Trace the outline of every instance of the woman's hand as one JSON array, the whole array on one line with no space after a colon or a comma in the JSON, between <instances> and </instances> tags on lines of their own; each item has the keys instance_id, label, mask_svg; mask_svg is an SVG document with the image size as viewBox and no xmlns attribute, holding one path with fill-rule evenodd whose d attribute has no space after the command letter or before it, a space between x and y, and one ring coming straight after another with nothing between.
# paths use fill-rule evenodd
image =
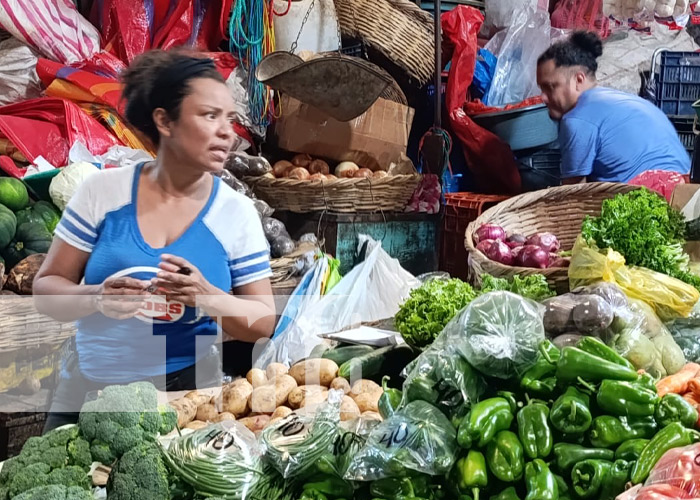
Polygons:
<instances>
[{"instance_id":1,"label":"woman's hand","mask_svg":"<svg viewBox=\"0 0 700 500\"><path fill-rule=\"evenodd\" d=\"M95 298L95 302L97 310L107 317L120 320L131 318L137 314L140 310L146 306L145 301L150 295L147 290L150 282L128 277L120 277L118 278L107 278L101 285Z\"/></svg>"},{"instance_id":2,"label":"woman's hand","mask_svg":"<svg viewBox=\"0 0 700 500\"><path fill-rule=\"evenodd\" d=\"M183 258L167 254L161 256L162 261L159 265L160 270L156 278L151 279L151 284L158 289L158 293L164 293L168 300L173 300L178 301L190 307L197 307L197 300L198 296L214 295L221 292L208 282L197 268Z\"/></svg>"}]
</instances>

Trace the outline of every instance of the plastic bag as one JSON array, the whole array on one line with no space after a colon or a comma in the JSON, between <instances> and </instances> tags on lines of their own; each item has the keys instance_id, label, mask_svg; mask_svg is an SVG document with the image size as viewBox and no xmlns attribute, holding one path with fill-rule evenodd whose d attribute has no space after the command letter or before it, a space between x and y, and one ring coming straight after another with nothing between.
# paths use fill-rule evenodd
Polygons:
<instances>
[{"instance_id":1,"label":"plastic bag","mask_svg":"<svg viewBox=\"0 0 700 500\"><path fill-rule=\"evenodd\" d=\"M485 294L472 301L458 316L456 321L450 322L441 335L443 339L441 343L453 343L469 364L484 374L505 379L523 374L537 359L539 345L545 338L541 307L535 302L509 292L498 291Z\"/></svg>"},{"instance_id":2,"label":"plastic bag","mask_svg":"<svg viewBox=\"0 0 700 500\"><path fill-rule=\"evenodd\" d=\"M485 0L485 18L484 27L488 30L498 30L514 26L517 20L516 16L518 11L523 8L527 8L535 11L538 7L538 0Z\"/></svg>"},{"instance_id":3,"label":"plastic bag","mask_svg":"<svg viewBox=\"0 0 700 500\"><path fill-rule=\"evenodd\" d=\"M571 289L600 281L605 281L617 284L623 291L627 297L641 300L650 305L658 316L664 321L668 321L681 317L687 317L700 298L700 292L692 286L667 275L644 268L626 266L624 258L621 254L610 249L605 254L590 246L580 236L574 246L571 262L568 273Z\"/></svg>"},{"instance_id":4,"label":"plastic bag","mask_svg":"<svg viewBox=\"0 0 700 500\"><path fill-rule=\"evenodd\" d=\"M656 464L644 484L635 487L618 496L616 500L700 500L700 443L673 449L666 452Z\"/></svg>"},{"instance_id":5,"label":"plastic bag","mask_svg":"<svg viewBox=\"0 0 700 500\"><path fill-rule=\"evenodd\" d=\"M5 105L29 99L40 97L41 93L41 84L36 71L37 55L30 47L15 39L11 38L0 43L0 105Z\"/></svg>"},{"instance_id":6,"label":"plastic bag","mask_svg":"<svg viewBox=\"0 0 700 500\"><path fill-rule=\"evenodd\" d=\"M241 423L226 420L175 438L168 444L163 455L170 468L182 480L196 489L197 493L207 496L223 496L234 499L244 499L253 491L263 472L262 454L254 434Z\"/></svg>"},{"instance_id":7,"label":"plastic bag","mask_svg":"<svg viewBox=\"0 0 700 500\"><path fill-rule=\"evenodd\" d=\"M611 32L609 19L603 13L603 0L565 0L558 3L551 16L551 25L556 28L574 30L581 29L591 31L595 31L603 38L609 36Z\"/></svg>"},{"instance_id":8,"label":"plastic bag","mask_svg":"<svg viewBox=\"0 0 700 500\"><path fill-rule=\"evenodd\" d=\"M377 419L360 417L339 423L339 431L333 444L332 451L332 455L327 456L328 465L333 471L336 476L343 478L346 474L355 456L365 445L369 436L372 431L381 421Z\"/></svg>"},{"instance_id":9,"label":"plastic bag","mask_svg":"<svg viewBox=\"0 0 700 500\"><path fill-rule=\"evenodd\" d=\"M495 72L497 64L497 58L492 53L485 49L479 49L474 75L473 84L470 86L472 97L476 99L481 99L484 104L488 104L488 94Z\"/></svg>"},{"instance_id":10,"label":"plastic bag","mask_svg":"<svg viewBox=\"0 0 700 500\"><path fill-rule=\"evenodd\" d=\"M91 58L95 54L100 51L100 33L84 18L79 14L71 0L33 0L29 2L22 0L2 0L0 4L0 27L12 34L16 38L33 46L47 58L67 64Z\"/></svg>"},{"instance_id":11,"label":"plastic bag","mask_svg":"<svg viewBox=\"0 0 700 500\"><path fill-rule=\"evenodd\" d=\"M501 106L520 102L528 98L540 95L540 90L537 84L536 71L538 58L550 45L550 22L548 13L535 10L530 6L526 4L513 13L513 18L500 47L495 51L490 42L486 44L485 49L496 55L497 61L495 72L488 93L488 105L493 106Z\"/></svg>"},{"instance_id":12,"label":"plastic bag","mask_svg":"<svg viewBox=\"0 0 700 500\"><path fill-rule=\"evenodd\" d=\"M458 448L455 428L443 413L435 407L425 401L415 400L397 411L372 430L365 446L354 457L345 476L346 480L370 481L388 477L404 477L408 470L430 475L442 475L449 472L457 456Z\"/></svg>"},{"instance_id":13,"label":"plastic bag","mask_svg":"<svg viewBox=\"0 0 700 500\"><path fill-rule=\"evenodd\" d=\"M286 478L299 477L313 469L322 458L333 452L333 446L339 433L340 411L340 405L343 395L342 391L331 390L326 403L314 408L315 412L298 411L267 427L262 432L261 441L267 461Z\"/></svg>"},{"instance_id":14,"label":"plastic bag","mask_svg":"<svg viewBox=\"0 0 700 500\"><path fill-rule=\"evenodd\" d=\"M96 164L101 168L120 167L130 167L143 162L152 161L153 157L145 151L124 146L118 145L111 147L106 153L99 155L94 155L80 142L76 142L71 148L69 152L69 159L70 163L77 163L82 162Z\"/></svg>"},{"instance_id":15,"label":"plastic bag","mask_svg":"<svg viewBox=\"0 0 700 500\"><path fill-rule=\"evenodd\" d=\"M258 177L272 172L272 167L266 158L259 156L253 156L241 151L234 151L229 154L226 163L225 168L233 173L237 177L241 178L245 176L253 176Z\"/></svg>"}]
</instances>

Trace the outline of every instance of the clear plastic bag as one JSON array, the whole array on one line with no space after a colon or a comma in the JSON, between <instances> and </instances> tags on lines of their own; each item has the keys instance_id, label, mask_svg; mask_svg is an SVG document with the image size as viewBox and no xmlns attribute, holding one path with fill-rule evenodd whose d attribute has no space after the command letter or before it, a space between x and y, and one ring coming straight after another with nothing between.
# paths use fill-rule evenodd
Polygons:
<instances>
[{"instance_id":1,"label":"clear plastic bag","mask_svg":"<svg viewBox=\"0 0 700 500\"><path fill-rule=\"evenodd\" d=\"M207 496L224 496L228 499L234 500L250 498L258 482L263 476L263 464L261 451L254 434L239 422L231 421L223 421L175 438L169 442L163 454L169 467L182 480L194 488L197 493Z\"/></svg>"},{"instance_id":2,"label":"clear plastic bag","mask_svg":"<svg viewBox=\"0 0 700 500\"><path fill-rule=\"evenodd\" d=\"M261 156L248 155L247 153L240 151L232 151L229 155L225 164L225 168L239 178L247 176L259 177L272 172L272 167L267 159Z\"/></svg>"},{"instance_id":3,"label":"clear plastic bag","mask_svg":"<svg viewBox=\"0 0 700 500\"><path fill-rule=\"evenodd\" d=\"M274 213L274 209L269 206L265 201L258 199L254 199L254 205L261 219L272 216Z\"/></svg>"},{"instance_id":4,"label":"clear plastic bag","mask_svg":"<svg viewBox=\"0 0 700 500\"><path fill-rule=\"evenodd\" d=\"M333 447L340 430L339 426L340 418L340 405L344 392L332 390L329 394L327 402L314 408L315 412L298 411L263 430L261 437L261 443L267 460L285 479L293 477L300 477L315 468L319 460L333 452Z\"/></svg>"},{"instance_id":5,"label":"clear plastic bag","mask_svg":"<svg viewBox=\"0 0 700 500\"><path fill-rule=\"evenodd\" d=\"M448 473L454 463L458 450L455 428L443 413L434 406L424 401L416 400L400 409L373 429L365 445L354 457L345 476L345 480L370 481L388 477L406 476L410 471L436 476Z\"/></svg>"},{"instance_id":6,"label":"clear plastic bag","mask_svg":"<svg viewBox=\"0 0 700 500\"><path fill-rule=\"evenodd\" d=\"M441 335L445 337L444 341L455 345L457 350L474 368L487 375L505 379L520 375L536 362L540 343L544 340L545 336L542 318L542 306L533 301L509 292L498 291L485 294L472 301L458 316L458 321L449 323Z\"/></svg>"},{"instance_id":7,"label":"clear plastic bag","mask_svg":"<svg viewBox=\"0 0 700 500\"><path fill-rule=\"evenodd\" d=\"M340 423L338 434L333 444L332 457L329 454L330 466L333 470L335 475L341 478L345 476L351 464L353 459L357 454L365 445L369 436L374 428L380 424L381 420L359 417L354 419L346 421Z\"/></svg>"}]
</instances>

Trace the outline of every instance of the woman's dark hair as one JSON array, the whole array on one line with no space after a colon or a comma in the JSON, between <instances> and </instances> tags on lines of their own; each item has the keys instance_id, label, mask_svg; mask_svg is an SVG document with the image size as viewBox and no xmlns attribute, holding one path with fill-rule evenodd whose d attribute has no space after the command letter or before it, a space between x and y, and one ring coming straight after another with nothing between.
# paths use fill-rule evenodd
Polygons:
<instances>
[{"instance_id":1,"label":"woman's dark hair","mask_svg":"<svg viewBox=\"0 0 700 500\"><path fill-rule=\"evenodd\" d=\"M195 78L209 78L226 83L211 60L192 56L178 51L153 50L138 56L121 76L124 86L122 97L127 101L125 114L128 122L148 137L157 146L159 142L159 133L152 116L155 109L163 107L173 121L179 118L182 100L190 93L189 81Z\"/></svg>"},{"instance_id":2,"label":"woman's dark hair","mask_svg":"<svg viewBox=\"0 0 700 500\"><path fill-rule=\"evenodd\" d=\"M592 32L582 31L578 31L573 33L569 39L554 44L545 51L538 59L538 65L552 59L557 67L570 67L581 66L587 69L589 74L595 75L598 67L597 58L601 56L603 52L602 42L599 36Z\"/></svg>"}]
</instances>

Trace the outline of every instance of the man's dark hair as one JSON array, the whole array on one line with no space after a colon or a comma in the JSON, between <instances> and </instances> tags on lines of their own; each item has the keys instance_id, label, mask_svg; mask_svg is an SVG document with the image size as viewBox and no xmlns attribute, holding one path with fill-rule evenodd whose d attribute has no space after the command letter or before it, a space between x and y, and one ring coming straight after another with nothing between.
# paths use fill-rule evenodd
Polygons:
<instances>
[{"instance_id":1,"label":"man's dark hair","mask_svg":"<svg viewBox=\"0 0 700 500\"><path fill-rule=\"evenodd\" d=\"M600 38L596 33L584 31L578 31L573 33L569 39L554 44L545 51L538 59L538 65L552 59L557 67L573 67L580 66L586 68L589 74L595 75L598 67L597 58L601 56L603 52L602 42Z\"/></svg>"}]
</instances>

